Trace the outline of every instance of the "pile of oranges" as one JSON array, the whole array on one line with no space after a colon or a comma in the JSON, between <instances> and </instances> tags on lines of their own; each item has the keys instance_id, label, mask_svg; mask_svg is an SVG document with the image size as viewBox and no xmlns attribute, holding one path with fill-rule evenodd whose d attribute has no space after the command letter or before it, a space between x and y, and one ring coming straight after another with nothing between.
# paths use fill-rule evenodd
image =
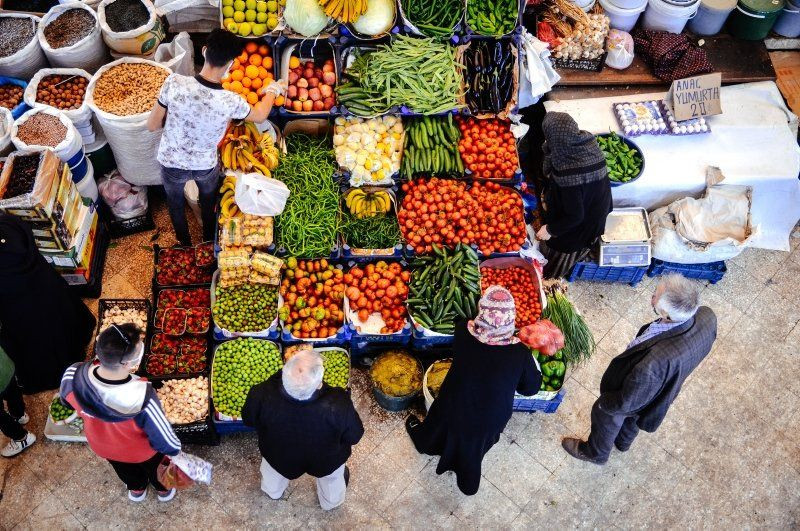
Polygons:
<instances>
[{"instance_id":1,"label":"pile of oranges","mask_svg":"<svg viewBox=\"0 0 800 531\"><path fill-rule=\"evenodd\" d=\"M222 79L223 88L241 95L251 106L256 104L261 98L259 91L262 87L266 87L274 78L272 71L273 63L270 47L265 44L259 44L255 42L248 42L242 54L235 59L230 70ZM275 101L275 107L283 104L284 98L280 95Z\"/></svg>"}]
</instances>

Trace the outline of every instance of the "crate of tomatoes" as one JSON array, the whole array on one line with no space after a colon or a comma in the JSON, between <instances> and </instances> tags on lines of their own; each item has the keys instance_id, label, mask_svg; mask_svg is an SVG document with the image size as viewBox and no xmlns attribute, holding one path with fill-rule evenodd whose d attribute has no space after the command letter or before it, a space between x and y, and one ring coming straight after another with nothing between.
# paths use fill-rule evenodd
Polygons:
<instances>
[{"instance_id":1,"label":"crate of tomatoes","mask_svg":"<svg viewBox=\"0 0 800 531\"><path fill-rule=\"evenodd\" d=\"M519 157L517 143L510 129L511 121L496 118L482 119L471 117L457 117L457 125L461 133L458 145L458 150L464 164L466 177L481 180L490 180L494 182L506 184L516 184L524 180Z\"/></svg>"},{"instance_id":2,"label":"crate of tomatoes","mask_svg":"<svg viewBox=\"0 0 800 531\"><path fill-rule=\"evenodd\" d=\"M407 343L411 335L411 328L405 303L409 292L408 286L411 276L410 271L404 263L399 261L390 262L382 260L375 263L361 264L350 263L350 270L343 276L346 285L344 306L352 341L373 341L385 343Z\"/></svg>"},{"instance_id":3,"label":"crate of tomatoes","mask_svg":"<svg viewBox=\"0 0 800 531\"><path fill-rule=\"evenodd\" d=\"M540 318L542 311L546 306L547 301L542 284L541 273L532 263L521 257L503 257L484 260L480 263L481 286L482 292L494 285L502 286L510 292L514 298L516 310L516 328L518 329L535 322Z\"/></svg>"}]
</instances>

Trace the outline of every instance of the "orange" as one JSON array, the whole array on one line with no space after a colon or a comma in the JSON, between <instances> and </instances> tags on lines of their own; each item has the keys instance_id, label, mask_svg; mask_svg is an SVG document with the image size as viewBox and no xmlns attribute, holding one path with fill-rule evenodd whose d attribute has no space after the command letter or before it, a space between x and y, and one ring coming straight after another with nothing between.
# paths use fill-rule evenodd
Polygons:
<instances>
[{"instance_id":1,"label":"orange","mask_svg":"<svg viewBox=\"0 0 800 531\"><path fill-rule=\"evenodd\" d=\"M240 65L238 58L236 60L235 58L232 64L231 70L233 70L237 69Z\"/></svg>"},{"instance_id":2,"label":"orange","mask_svg":"<svg viewBox=\"0 0 800 531\"><path fill-rule=\"evenodd\" d=\"M268 56L270 52L270 51L269 47L265 44L263 44L258 47L258 53L262 56Z\"/></svg>"},{"instance_id":3,"label":"orange","mask_svg":"<svg viewBox=\"0 0 800 531\"><path fill-rule=\"evenodd\" d=\"M234 81L241 81L244 76L243 72L242 71L237 69L231 73L231 79Z\"/></svg>"},{"instance_id":4,"label":"orange","mask_svg":"<svg viewBox=\"0 0 800 531\"><path fill-rule=\"evenodd\" d=\"M300 66L300 61L298 57L294 56L293 55L290 59L289 64L290 69L292 69L296 68Z\"/></svg>"},{"instance_id":5,"label":"orange","mask_svg":"<svg viewBox=\"0 0 800 531\"><path fill-rule=\"evenodd\" d=\"M247 63L248 59L248 53L243 51L240 56L237 57L237 60L238 58L240 64L244 64Z\"/></svg>"},{"instance_id":6,"label":"orange","mask_svg":"<svg viewBox=\"0 0 800 531\"><path fill-rule=\"evenodd\" d=\"M241 83L244 88L245 87L249 88L250 87L252 82L251 78L247 77L246 77L241 80Z\"/></svg>"},{"instance_id":7,"label":"orange","mask_svg":"<svg viewBox=\"0 0 800 531\"><path fill-rule=\"evenodd\" d=\"M234 92L239 93L241 92L243 87L241 82L237 80L230 83L230 89Z\"/></svg>"},{"instance_id":8,"label":"orange","mask_svg":"<svg viewBox=\"0 0 800 531\"><path fill-rule=\"evenodd\" d=\"M249 92L246 97L247 101L250 105L254 105L260 100L255 92Z\"/></svg>"},{"instance_id":9,"label":"orange","mask_svg":"<svg viewBox=\"0 0 800 531\"><path fill-rule=\"evenodd\" d=\"M244 48L247 53L251 54L256 51L258 47L257 43L253 42L248 42Z\"/></svg>"},{"instance_id":10,"label":"orange","mask_svg":"<svg viewBox=\"0 0 800 531\"><path fill-rule=\"evenodd\" d=\"M260 55L256 54L252 54L249 59L249 64L252 65L257 66L261 65L262 61L262 57Z\"/></svg>"},{"instance_id":11,"label":"orange","mask_svg":"<svg viewBox=\"0 0 800 531\"><path fill-rule=\"evenodd\" d=\"M251 88L255 90L256 90L262 87L263 83L261 79L257 77L251 81Z\"/></svg>"},{"instance_id":12,"label":"orange","mask_svg":"<svg viewBox=\"0 0 800 531\"><path fill-rule=\"evenodd\" d=\"M270 57L264 57L262 63L263 66L268 70L272 68L273 64L273 59Z\"/></svg>"},{"instance_id":13,"label":"orange","mask_svg":"<svg viewBox=\"0 0 800 531\"><path fill-rule=\"evenodd\" d=\"M253 65L248 65L245 70L245 74L247 78L253 79L259 77L259 74L258 67Z\"/></svg>"},{"instance_id":14,"label":"orange","mask_svg":"<svg viewBox=\"0 0 800 531\"><path fill-rule=\"evenodd\" d=\"M231 90L231 84L228 82L226 81L222 83L222 87L227 90Z\"/></svg>"},{"instance_id":15,"label":"orange","mask_svg":"<svg viewBox=\"0 0 800 531\"><path fill-rule=\"evenodd\" d=\"M259 73L259 78L263 80L264 79L269 75L269 73L265 67L261 66L257 68Z\"/></svg>"},{"instance_id":16,"label":"orange","mask_svg":"<svg viewBox=\"0 0 800 531\"><path fill-rule=\"evenodd\" d=\"M284 96L277 96L274 101L274 105L278 107L282 106L285 102L285 100Z\"/></svg>"}]
</instances>

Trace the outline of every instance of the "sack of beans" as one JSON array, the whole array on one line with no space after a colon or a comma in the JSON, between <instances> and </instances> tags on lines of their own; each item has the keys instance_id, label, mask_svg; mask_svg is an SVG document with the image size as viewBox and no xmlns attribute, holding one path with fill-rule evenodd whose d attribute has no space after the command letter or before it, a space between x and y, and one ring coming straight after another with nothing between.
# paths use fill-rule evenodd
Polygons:
<instances>
[{"instance_id":1,"label":"sack of beans","mask_svg":"<svg viewBox=\"0 0 800 531\"><path fill-rule=\"evenodd\" d=\"M124 58L112 62L100 68L90 81L87 91L87 102L97 119L111 148L119 170L126 181L139 186L161 184L160 168L156 156L161 136L161 129L153 133L147 129L147 118L160 93L161 87L171 70L155 62L136 58Z\"/></svg>"},{"instance_id":2,"label":"sack of beans","mask_svg":"<svg viewBox=\"0 0 800 531\"><path fill-rule=\"evenodd\" d=\"M48 66L47 59L36 37L36 33L40 18L36 16L26 14L1 12L0 17L0 75L28 80L40 69Z\"/></svg>"},{"instance_id":3,"label":"sack of beans","mask_svg":"<svg viewBox=\"0 0 800 531\"><path fill-rule=\"evenodd\" d=\"M42 107L29 110L14 122L12 129L12 142L18 151L30 151L45 148L52 149L61 161L66 162L72 168L76 166L85 158L82 139L71 121L61 112L51 108ZM77 177L83 177L82 173Z\"/></svg>"},{"instance_id":4,"label":"sack of beans","mask_svg":"<svg viewBox=\"0 0 800 531\"><path fill-rule=\"evenodd\" d=\"M82 138L84 144L89 144L95 141L95 136L92 124L92 112L86 101L86 93L91 76L87 71L75 68L41 69L31 80L25 90L24 97L25 103L32 108L55 108L62 112L75 126Z\"/></svg>"},{"instance_id":5,"label":"sack of beans","mask_svg":"<svg viewBox=\"0 0 800 531\"><path fill-rule=\"evenodd\" d=\"M96 13L82 2L78 1L56 5L45 14L38 28L37 35L40 44L51 65L55 67L64 67L81 68L92 73L108 61L109 57L108 51L103 40Z\"/></svg>"},{"instance_id":6,"label":"sack of beans","mask_svg":"<svg viewBox=\"0 0 800 531\"><path fill-rule=\"evenodd\" d=\"M3 157L9 153L12 149L11 136L11 132L13 124L13 119L10 111L4 107L0 107L0 157Z\"/></svg>"},{"instance_id":7,"label":"sack of beans","mask_svg":"<svg viewBox=\"0 0 800 531\"><path fill-rule=\"evenodd\" d=\"M0 106L10 110L14 119L21 115L30 108L24 102L24 91L27 85L26 81L9 77L0 76Z\"/></svg>"},{"instance_id":8,"label":"sack of beans","mask_svg":"<svg viewBox=\"0 0 800 531\"><path fill-rule=\"evenodd\" d=\"M164 38L166 34L165 28L154 7L150 0L102 0L99 5L97 14L102 32L103 39L110 49L118 54L145 56L151 56Z\"/></svg>"}]
</instances>

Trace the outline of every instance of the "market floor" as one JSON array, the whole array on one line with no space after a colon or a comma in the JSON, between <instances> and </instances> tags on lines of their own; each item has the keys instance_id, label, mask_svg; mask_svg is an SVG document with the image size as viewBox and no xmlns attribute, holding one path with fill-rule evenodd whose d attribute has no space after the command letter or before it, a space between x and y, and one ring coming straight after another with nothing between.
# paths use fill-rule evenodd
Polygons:
<instances>
[{"instance_id":1,"label":"market floor","mask_svg":"<svg viewBox=\"0 0 800 531\"><path fill-rule=\"evenodd\" d=\"M713 351L687 382L661 428L654 434L642 433L628 453L614 453L607 466L600 467L570 459L559 446L563 435L588 435L590 408L598 393L599 379L611 357L621 352L640 326L653 318L649 303L653 282L649 277L638 286L577 283L570 286L570 294L588 321L600 346L595 358L569 375L564 402L555 415L515 413L502 438L484 459L482 487L474 497L461 496L451 474L436 476L436 459L417 454L405 433L402 414L387 414L375 406L362 372L354 374L353 397L367 432L348 463L353 474L344 506L328 513L320 511L311 479L294 480L281 501L272 501L259 491L259 458L254 434L226 436L219 447L187 447L215 465L213 484L181 492L170 504L159 504L152 495L141 505L130 503L110 466L82 445L49 442L41 435L51 392L27 397L32 429L41 440L17 459L0 462L0 529L123 528L166 529L279 527L284 528L567 528L791 528L800 525L800 309L800 231L794 231L791 253L750 250L728 264L729 270L722 282L704 287L703 302L713 308L719 319L719 335ZM147 297L152 273L152 232L118 240L109 251L103 287L103 297ZM164 207L156 201L155 210L161 246L174 243Z\"/></svg>"}]
</instances>

